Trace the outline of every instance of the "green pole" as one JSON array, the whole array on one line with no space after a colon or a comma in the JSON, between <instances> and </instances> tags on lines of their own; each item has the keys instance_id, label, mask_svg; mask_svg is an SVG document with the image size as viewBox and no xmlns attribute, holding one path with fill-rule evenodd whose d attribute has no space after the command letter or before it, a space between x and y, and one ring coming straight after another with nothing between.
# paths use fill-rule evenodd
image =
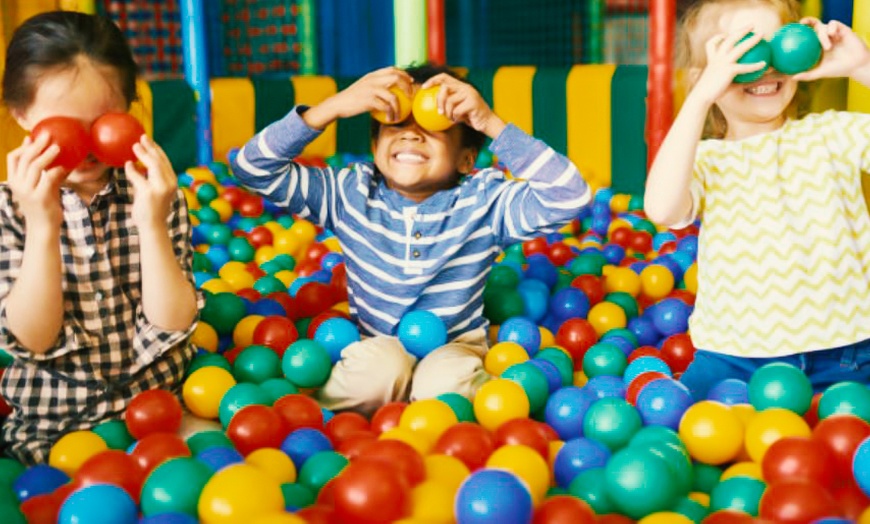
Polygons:
<instances>
[{"instance_id":1,"label":"green pole","mask_svg":"<svg viewBox=\"0 0 870 524\"><path fill-rule=\"evenodd\" d=\"M299 36L302 50L300 57L300 73L304 75L315 75L318 73L317 52L316 17L315 4L314 0L299 0L298 5L299 10L298 21Z\"/></svg>"},{"instance_id":2,"label":"green pole","mask_svg":"<svg viewBox=\"0 0 870 524\"><path fill-rule=\"evenodd\" d=\"M406 67L413 64L422 64L426 62L428 54L427 43L427 29L426 0L394 0L393 5L394 9L395 65L399 67Z\"/></svg>"}]
</instances>

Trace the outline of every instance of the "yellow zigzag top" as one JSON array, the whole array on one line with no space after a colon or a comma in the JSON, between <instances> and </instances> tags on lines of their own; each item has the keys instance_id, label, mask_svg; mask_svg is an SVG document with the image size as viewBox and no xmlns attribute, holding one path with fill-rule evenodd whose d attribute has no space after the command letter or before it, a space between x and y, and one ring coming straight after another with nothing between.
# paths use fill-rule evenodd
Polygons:
<instances>
[{"instance_id":1,"label":"yellow zigzag top","mask_svg":"<svg viewBox=\"0 0 870 524\"><path fill-rule=\"evenodd\" d=\"M699 145L691 191L696 215L703 216L698 255L698 291L696 304L689 326L696 347L735 356L772 357L838 347L870 338L870 218L861 188L862 178L870 173L870 114L829 111L788 122L779 130L737 141L705 140Z\"/></svg>"}]
</instances>

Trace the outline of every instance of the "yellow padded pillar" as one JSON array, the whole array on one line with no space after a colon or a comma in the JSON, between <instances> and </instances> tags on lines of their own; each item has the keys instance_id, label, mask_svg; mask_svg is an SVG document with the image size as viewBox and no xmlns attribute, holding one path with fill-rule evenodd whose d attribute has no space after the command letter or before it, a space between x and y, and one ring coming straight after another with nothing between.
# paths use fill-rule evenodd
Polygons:
<instances>
[{"instance_id":1,"label":"yellow padded pillar","mask_svg":"<svg viewBox=\"0 0 870 524\"><path fill-rule=\"evenodd\" d=\"M294 89L295 104L312 106L318 104L337 92L337 85L333 78L325 76L293 76L291 79ZM303 152L303 156L327 158L336 154L337 144L337 123L331 123L320 136L306 147Z\"/></svg>"},{"instance_id":2,"label":"yellow padded pillar","mask_svg":"<svg viewBox=\"0 0 870 524\"><path fill-rule=\"evenodd\" d=\"M211 103L213 150L214 158L221 159L227 158L227 154L231 149L243 146L255 133L255 97L253 83L248 78L215 78L210 81L212 99Z\"/></svg>"},{"instance_id":3,"label":"yellow padded pillar","mask_svg":"<svg viewBox=\"0 0 870 524\"><path fill-rule=\"evenodd\" d=\"M611 157L612 146L611 141L611 81L617 66L609 64L602 65L578 65L573 67L566 80L567 104L568 156L575 164L593 188L609 187L611 183L612 164Z\"/></svg>"},{"instance_id":4,"label":"yellow padded pillar","mask_svg":"<svg viewBox=\"0 0 870 524\"><path fill-rule=\"evenodd\" d=\"M142 124L145 129L147 136L154 137L153 110L153 97L150 85L141 79L137 81L137 91L138 99L131 105L130 114L136 117Z\"/></svg>"},{"instance_id":5,"label":"yellow padded pillar","mask_svg":"<svg viewBox=\"0 0 870 524\"><path fill-rule=\"evenodd\" d=\"M527 133L533 134L532 91L532 83L536 70L535 66L506 66L498 69L493 78L493 111L506 122L512 123Z\"/></svg>"}]
</instances>

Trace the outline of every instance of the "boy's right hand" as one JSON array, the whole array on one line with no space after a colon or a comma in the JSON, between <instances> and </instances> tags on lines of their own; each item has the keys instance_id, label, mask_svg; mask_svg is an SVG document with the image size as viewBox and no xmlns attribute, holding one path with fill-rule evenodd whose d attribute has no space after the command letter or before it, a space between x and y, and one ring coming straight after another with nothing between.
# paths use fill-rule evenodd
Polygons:
<instances>
[{"instance_id":1,"label":"boy's right hand","mask_svg":"<svg viewBox=\"0 0 870 524\"><path fill-rule=\"evenodd\" d=\"M740 30L727 34L718 34L709 39L705 45L707 64L691 92L695 96L702 97L705 103L712 104L721 97L732 83L737 75L756 72L766 67L765 61L747 64L738 63L739 59L762 39L762 35L756 33L746 40L740 41L751 31L751 27L745 27Z\"/></svg>"},{"instance_id":2,"label":"boy's right hand","mask_svg":"<svg viewBox=\"0 0 870 524\"><path fill-rule=\"evenodd\" d=\"M66 176L64 168L60 167L47 168L61 151L57 144L49 144L50 139L48 133L42 133L34 139L29 136L25 138L21 146L7 154L7 169L8 183L14 199L29 228L40 224L52 226L59 226L63 220L60 194L60 188Z\"/></svg>"},{"instance_id":3,"label":"boy's right hand","mask_svg":"<svg viewBox=\"0 0 870 524\"><path fill-rule=\"evenodd\" d=\"M369 73L359 79L351 85L304 113L303 118L308 125L316 129L322 129L337 119L350 117L373 111L383 111L391 121L399 112L399 101L395 93L390 91L391 87L396 86L411 99L413 94L413 79L404 71L394 67L387 67Z\"/></svg>"}]
</instances>

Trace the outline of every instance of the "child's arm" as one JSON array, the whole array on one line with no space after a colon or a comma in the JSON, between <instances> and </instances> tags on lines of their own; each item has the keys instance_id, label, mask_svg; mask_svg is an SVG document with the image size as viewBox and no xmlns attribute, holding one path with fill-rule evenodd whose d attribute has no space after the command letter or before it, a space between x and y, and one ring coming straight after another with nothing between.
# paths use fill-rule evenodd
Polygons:
<instances>
[{"instance_id":1,"label":"child's arm","mask_svg":"<svg viewBox=\"0 0 870 524\"><path fill-rule=\"evenodd\" d=\"M693 212L690 188L697 147L701 139L705 120L710 108L729 86L736 75L756 71L764 66L763 62L752 64L738 64L737 60L762 38L759 33L738 44L739 40L749 31L748 27L743 30L727 35L716 35L706 43L708 66L702 71L688 71L693 75L699 75L697 82L687 97L654 160L647 178L643 210L654 223L669 226L685 221Z\"/></svg>"},{"instance_id":2,"label":"child's arm","mask_svg":"<svg viewBox=\"0 0 870 524\"><path fill-rule=\"evenodd\" d=\"M7 327L20 346L37 355L44 354L56 345L63 323L64 305L62 283L62 264L60 252L60 235L63 218L60 196L60 187L64 178L63 170L57 167L46 170L60 150L56 145L48 145L48 134L42 134L34 140L26 138L22 146L9 153L7 160L9 185L18 210L25 218L24 247L18 261L4 255L0 261L0 270L18 273L4 300Z\"/></svg>"},{"instance_id":3,"label":"child's arm","mask_svg":"<svg viewBox=\"0 0 870 524\"><path fill-rule=\"evenodd\" d=\"M147 169L147 178L129 161L124 170L134 189L133 218L139 230L140 250L140 263L142 278L142 304L145 317L155 326L168 331L183 331L191 326L197 314L196 294L193 286L181 266L174 247L168 222L173 205L178 199L177 178L165 153L146 135L133 147L137 158Z\"/></svg>"},{"instance_id":4,"label":"child's arm","mask_svg":"<svg viewBox=\"0 0 870 524\"><path fill-rule=\"evenodd\" d=\"M829 77L849 77L865 86L870 87L870 50L865 42L852 31L848 26L837 21L832 21L826 24L813 17L808 17L800 21L815 29L824 50L821 62L814 68L806 72L793 76L796 81L809 81Z\"/></svg>"}]
</instances>

